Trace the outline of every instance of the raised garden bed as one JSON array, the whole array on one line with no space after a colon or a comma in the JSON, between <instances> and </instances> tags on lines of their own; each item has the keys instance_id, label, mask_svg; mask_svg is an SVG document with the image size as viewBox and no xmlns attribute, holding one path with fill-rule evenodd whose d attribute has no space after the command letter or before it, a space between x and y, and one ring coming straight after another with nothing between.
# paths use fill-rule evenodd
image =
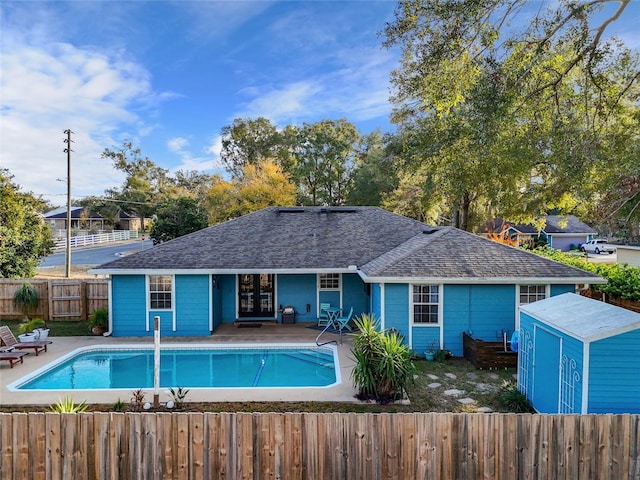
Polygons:
<instances>
[{"instance_id":1,"label":"raised garden bed","mask_svg":"<svg viewBox=\"0 0 640 480\"><path fill-rule=\"evenodd\" d=\"M463 332L463 356L478 369L504 369L517 367L517 352L511 351L508 343L506 353L503 342L490 342L476 339Z\"/></svg>"}]
</instances>

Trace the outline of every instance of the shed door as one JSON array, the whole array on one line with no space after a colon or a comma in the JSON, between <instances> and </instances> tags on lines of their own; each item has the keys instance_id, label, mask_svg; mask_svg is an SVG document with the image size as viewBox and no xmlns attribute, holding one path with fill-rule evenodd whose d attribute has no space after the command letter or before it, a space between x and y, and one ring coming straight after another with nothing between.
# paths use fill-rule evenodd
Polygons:
<instances>
[{"instance_id":1,"label":"shed door","mask_svg":"<svg viewBox=\"0 0 640 480\"><path fill-rule=\"evenodd\" d=\"M540 328L535 327L534 348L533 381L533 405L540 413L558 413L559 403L560 361L561 340L559 336Z\"/></svg>"}]
</instances>

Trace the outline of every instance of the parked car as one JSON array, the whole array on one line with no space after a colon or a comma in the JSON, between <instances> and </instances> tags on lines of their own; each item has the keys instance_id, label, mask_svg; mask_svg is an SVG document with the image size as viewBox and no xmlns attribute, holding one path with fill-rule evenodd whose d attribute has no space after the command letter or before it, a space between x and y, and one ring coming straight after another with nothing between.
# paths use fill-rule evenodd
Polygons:
<instances>
[{"instance_id":1,"label":"parked car","mask_svg":"<svg viewBox=\"0 0 640 480\"><path fill-rule=\"evenodd\" d=\"M601 239L595 239L585 243L581 244L579 248L580 252L585 252L598 254L603 253L616 253L616 247L607 243L607 240Z\"/></svg>"}]
</instances>

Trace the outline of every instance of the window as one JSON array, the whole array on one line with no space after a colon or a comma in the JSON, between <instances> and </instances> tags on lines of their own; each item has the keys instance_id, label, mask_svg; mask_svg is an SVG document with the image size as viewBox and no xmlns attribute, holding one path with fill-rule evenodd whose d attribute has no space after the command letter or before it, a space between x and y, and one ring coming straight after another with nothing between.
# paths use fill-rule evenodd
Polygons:
<instances>
[{"instance_id":1,"label":"window","mask_svg":"<svg viewBox=\"0 0 640 480\"><path fill-rule=\"evenodd\" d=\"M519 302L520 305L527 304L546 298L546 285L520 285Z\"/></svg>"},{"instance_id":2,"label":"window","mask_svg":"<svg viewBox=\"0 0 640 480\"><path fill-rule=\"evenodd\" d=\"M439 302L439 289L438 285L413 285L413 323L430 324L438 324Z\"/></svg>"},{"instance_id":3,"label":"window","mask_svg":"<svg viewBox=\"0 0 640 480\"><path fill-rule=\"evenodd\" d=\"M340 290L340 273L328 273L326 274L319 274L319 284L321 290Z\"/></svg>"},{"instance_id":4,"label":"window","mask_svg":"<svg viewBox=\"0 0 640 480\"><path fill-rule=\"evenodd\" d=\"M166 275L151 275L149 278L149 287L150 309L172 309L172 276Z\"/></svg>"}]
</instances>

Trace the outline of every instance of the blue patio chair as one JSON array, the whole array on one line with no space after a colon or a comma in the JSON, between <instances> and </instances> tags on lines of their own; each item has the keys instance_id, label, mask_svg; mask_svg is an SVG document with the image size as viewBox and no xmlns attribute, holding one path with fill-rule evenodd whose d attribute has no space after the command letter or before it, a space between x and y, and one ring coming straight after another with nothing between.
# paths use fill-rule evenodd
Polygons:
<instances>
[{"instance_id":1,"label":"blue patio chair","mask_svg":"<svg viewBox=\"0 0 640 480\"><path fill-rule=\"evenodd\" d=\"M318 326L326 326L329 320L329 315L327 311L331 307L330 303L320 303L319 313L318 318Z\"/></svg>"},{"instance_id":2,"label":"blue patio chair","mask_svg":"<svg viewBox=\"0 0 640 480\"><path fill-rule=\"evenodd\" d=\"M350 331L352 331L352 329L348 324L351 319L353 312L353 307L351 307L349 314L345 317L339 317L335 319L335 323L340 330L344 329L345 328Z\"/></svg>"}]
</instances>

